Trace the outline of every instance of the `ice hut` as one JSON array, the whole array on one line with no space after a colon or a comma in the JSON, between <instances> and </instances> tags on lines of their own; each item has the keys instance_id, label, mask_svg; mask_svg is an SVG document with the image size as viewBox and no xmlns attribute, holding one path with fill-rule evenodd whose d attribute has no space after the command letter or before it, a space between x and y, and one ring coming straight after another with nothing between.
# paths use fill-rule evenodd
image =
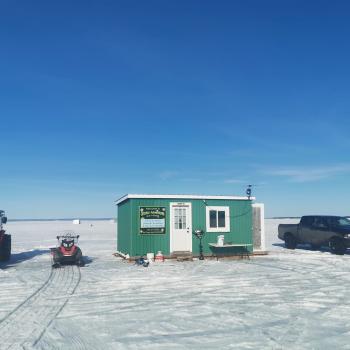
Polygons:
<instances>
[{"instance_id":1,"label":"ice hut","mask_svg":"<svg viewBox=\"0 0 350 350\"><path fill-rule=\"evenodd\" d=\"M203 231L202 245L204 255L210 256L214 254L215 246L218 242L219 236L223 237L224 247L229 248L227 252L235 252L246 251L250 254L265 250L264 243L264 217L263 204L254 203L255 197L226 196L212 195L160 195L128 194L115 201L118 209L117 232L117 251L123 256L128 255L132 257L140 256L161 251L167 257L174 257L180 252L185 252L195 256L199 256L199 241L194 233L199 230Z\"/></svg>"}]
</instances>

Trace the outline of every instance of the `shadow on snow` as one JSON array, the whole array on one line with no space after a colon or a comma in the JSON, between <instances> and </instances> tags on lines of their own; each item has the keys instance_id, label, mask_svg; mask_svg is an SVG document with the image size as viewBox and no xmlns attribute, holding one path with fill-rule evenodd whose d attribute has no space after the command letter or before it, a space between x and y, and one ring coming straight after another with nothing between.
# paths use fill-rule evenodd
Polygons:
<instances>
[{"instance_id":1,"label":"shadow on snow","mask_svg":"<svg viewBox=\"0 0 350 350\"><path fill-rule=\"evenodd\" d=\"M83 260L85 264L91 264L95 259L91 257L84 255L83 256Z\"/></svg>"},{"instance_id":2,"label":"shadow on snow","mask_svg":"<svg viewBox=\"0 0 350 350\"><path fill-rule=\"evenodd\" d=\"M50 253L50 249L36 249L32 250L18 253L12 253L11 256L10 260L5 262L0 262L0 269L6 269L14 266L25 261L32 259L35 257ZM94 258L87 256L83 256L83 260L85 264L90 264L93 262Z\"/></svg>"},{"instance_id":3,"label":"shadow on snow","mask_svg":"<svg viewBox=\"0 0 350 350\"><path fill-rule=\"evenodd\" d=\"M29 260L37 256L43 255L48 253L51 251L48 249L35 249L33 250L19 253L15 253L11 254L11 257L9 261L4 262L0 262L0 267L1 269L5 269L20 263L24 261Z\"/></svg>"},{"instance_id":4,"label":"shadow on snow","mask_svg":"<svg viewBox=\"0 0 350 350\"><path fill-rule=\"evenodd\" d=\"M308 244L298 244L296 248L297 249L305 250L310 251L326 252L331 253L330 248L328 247L321 247L315 248ZM285 250L290 250L286 248L284 243L273 243L272 245L277 247L281 247L287 249ZM345 253L345 255L350 255L350 250L348 249Z\"/></svg>"}]
</instances>

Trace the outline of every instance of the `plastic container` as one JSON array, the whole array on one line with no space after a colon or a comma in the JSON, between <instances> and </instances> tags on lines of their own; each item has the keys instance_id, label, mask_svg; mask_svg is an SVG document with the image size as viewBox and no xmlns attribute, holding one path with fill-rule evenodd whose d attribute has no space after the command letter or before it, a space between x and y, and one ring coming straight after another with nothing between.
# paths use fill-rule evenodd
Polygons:
<instances>
[{"instance_id":1,"label":"plastic container","mask_svg":"<svg viewBox=\"0 0 350 350\"><path fill-rule=\"evenodd\" d=\"M223 246L224 244L224 235L219 235L217 238L217 245L219 246Z\"/></svg>"},{"instance_id":2,"label":"plastic container","mask_svg":"<svg viewBox=\"0 0 350 350\"><path fill-rule=\"evenodd\" d=\"M147 253L147 259L150 263L154 262L154 253Z\"/></svg>"},{"instance_id":3,"label":"plastic container","mask_svg":"<svg viewBox=\"0 0 350 350\"><path fill-rule=\"evenodd\" d=\"M164 262L164 256L161 251L158 251L155 257L155 262Z\"/></svg>"}]
</instances>

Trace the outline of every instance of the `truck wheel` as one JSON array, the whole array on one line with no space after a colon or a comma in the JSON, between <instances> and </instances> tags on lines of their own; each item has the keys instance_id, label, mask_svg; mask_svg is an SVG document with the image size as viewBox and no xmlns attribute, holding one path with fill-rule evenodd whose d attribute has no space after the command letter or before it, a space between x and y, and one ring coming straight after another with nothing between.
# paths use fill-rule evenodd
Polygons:
<instances>
[{"instance_id":1,"label":"truck wheel","mask_svg":"<svg viewBox=\"0 0 350 350\"><path fill-rule=\"evenodd\" d=\"M296 248L297 242L295 238L292 234L287 233L284 238L285 238L285 247L288 249L294 249Z\"/></svg>"},{"instance_id":2,"label":"truck wheel","mask_svg":"<svg viewBox=\"0 0 350 350\"><path fill-rule=\"evenodd\" d=\"M329 242L329 246L333 254L342 255L344 255L346 251L346 247L344 242L341 238L337 237L333 237Z\"/></svg>"},{"instance_id":3,"label":"truck wheel","mask_svg":"<svg viewBox=\"0 0 350 350\"><path fill-rule=\"evenodd\" d=\"M3 239L2 244L0 247L0 261L7 261L10 259L11 255L11 235L5 234Z\"/></svg>"}]
</instances>

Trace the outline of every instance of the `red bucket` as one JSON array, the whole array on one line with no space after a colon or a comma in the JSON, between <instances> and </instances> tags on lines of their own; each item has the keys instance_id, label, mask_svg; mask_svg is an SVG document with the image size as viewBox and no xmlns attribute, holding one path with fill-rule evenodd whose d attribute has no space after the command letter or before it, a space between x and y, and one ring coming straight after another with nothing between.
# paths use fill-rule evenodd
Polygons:
<instances>
[{"instance_id":1,"label":"red bucket","mask_svg":"<svg viewBox=\"0 0 350 350\"><path fill-rule=\"evenodd\" d=\"M161 251L158 251L155 257L155 262L164 262L164 257Z\"/></svg>"}]
</instances>

